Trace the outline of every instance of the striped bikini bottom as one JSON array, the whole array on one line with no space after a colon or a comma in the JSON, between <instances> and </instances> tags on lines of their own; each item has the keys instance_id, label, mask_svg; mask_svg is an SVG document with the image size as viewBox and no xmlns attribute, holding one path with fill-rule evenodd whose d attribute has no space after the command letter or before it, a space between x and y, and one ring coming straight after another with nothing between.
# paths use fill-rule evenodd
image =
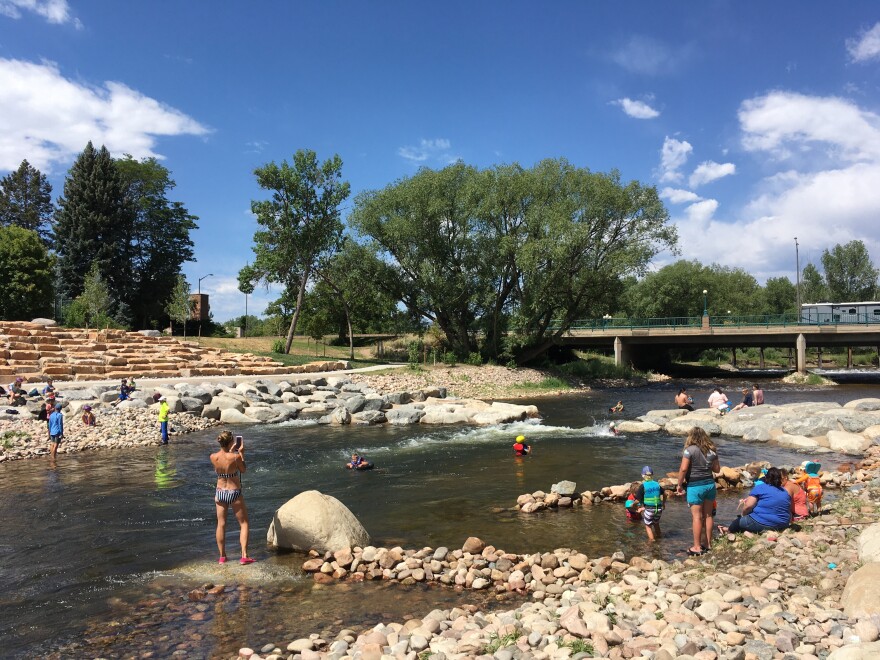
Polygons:
<instances>
[{"instance_id":1,"label":"striped bikini bottom","mask_svg":"<svg viewBox=\"0 0 880 660\"><path fill-rule=\"evenodd\" d=\"M229 505L233 503L241 497L242 493L241 489L234 489L230 490L217 488L215 498L216 503L224 505Z\"/></svg>"}]
</instances>

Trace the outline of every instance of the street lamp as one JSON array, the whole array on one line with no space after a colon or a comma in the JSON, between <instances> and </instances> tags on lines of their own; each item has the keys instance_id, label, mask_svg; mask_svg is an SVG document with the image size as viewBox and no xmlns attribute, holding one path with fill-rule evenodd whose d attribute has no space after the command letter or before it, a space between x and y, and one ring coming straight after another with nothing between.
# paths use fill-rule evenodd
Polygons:
<instances>
[{"instance_id":1,"label":"street lamp","mask_svg":"<svg viewBox=\"0 0 880 660\"><path fill-rule=\"evenodd\" d=\"M708 316L707 303L707 296L708 292L705 288L702 293L703 293L704 299L704 305L703 316Z\"/></svg>"},{"instance_id":2,"label":"street lamp","mask_svg":"<svg viewBox=\"0 0 880 660\"><path fill-rule=\"evenodd\" d=\"M606 313L602 318L603 320L603 330L607 328L609 322L613 317L609 314Z\"/></svg>"},{"instance_id":3,"label":"street lamp","mask_svg":"<svg viewBox=\"0 0 880 660\"><path fill-rule=\"evenodd\" d=\"M213 277L213 274L208 274L199 278L198 279L198 293L200 296L200 287L201 281L209 277Z\"/></svg>"},{"instance_id":4,"label":"street lamp","mask_svg":"<svg viewBox=\"0 0 880 660\"><path fill-rule=\"evenodd\" d=\"M797 237L795 237L796 259L796 294L797 316L797 322L800 323L801 313L801 299L800 278L799 255L799 246Z\"/></svg>"}]
</instances>

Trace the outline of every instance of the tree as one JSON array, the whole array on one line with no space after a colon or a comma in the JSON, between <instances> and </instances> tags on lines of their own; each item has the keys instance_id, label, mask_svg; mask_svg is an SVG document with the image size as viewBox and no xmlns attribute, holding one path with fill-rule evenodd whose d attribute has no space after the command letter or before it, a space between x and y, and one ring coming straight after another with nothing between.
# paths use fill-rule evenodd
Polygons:
<instances>
[{"instance_id":1,"label":"tree","mask_svg":"<svg viewBox=\"0 0 880 660\"><path fill-rule=\"evenodd\" d=\"M70 169L64 185L64 196L59 199L59 210L56 216L56 231L60 288L66 296L74 298L82 293L86 274L95 264L111 295L111 306L117 319L127 323L130 280L133 275L131 271L131 237L135 210L126 194L126 187L113 160L105 146L96 151L90 141Z\"/></svg>"},{"instance_id":2,"label":"tree","mask_svg":"<svg viewBox=\"0 0 880 660\"><path fill-rule=\"evenodd\" d=\"M259 281L281 284L289 298L296 291L296 305L286 339L285 352L289 353L308 284L313 275L313 269L320 258L333 252L339 243L343 230L339 207L349 194L350 185L341 179L342 160L337 154L320 164L315 151L299 150L294 154L292 166L283 160L280 166L273 162L256 169L254 173L261 188L272 191L272 199L252 202L251 209L263 229L256 232L254 236L256 258L253 265L247 267L239 273L240 289L243 282L255 283Z\"/></svg>"},{"instance_id":3,"label":"tree","mask_svg":"<svg viewBox=\"0 0 880 660\"><path fill-rule=\"evenodd\" d=\"M0 300L0 320L30 320L39 316L47 316L51 314L53 303L53 288L54 260L48 253L46 247L36 232L16 226L0 227Z\"/></svg>"},{"instance_id":4,"label":"tree","mask_svg":"<svg viewBox=\"0 0 880 660\"><path fill-rule=\"evenodd\" d=\"M130 245L130 262L127 267L128 272L127 303L131 309L132 318L142 327L149 327L151 322L159 320L164 314L161 292L168 291L175 285L183 263L195 260L190 232L198 228L196 223L197 217L189 213L182 203L169 200L168 196L176 185L167 169L154 158L148 158L138 161L127 155L115 162L123 184L126 197L134 211L133 220L127 239Z\"/></svg>"},{"instance_id":5,"label":"tree","mask_svg":"<svg viewBox=\"0 0 880 660\"><path fill-rule=\"evenodd\" d=\"M90 321L96 325L100 323L101 317L105 315L109 307L111 301L111 297L107 286L102 279L97 264L93 264L92 268L88 272L84 280L83 291L79 298L86 312L86 328Z\"/></svg>"},{"instance_id":6,"label":"tree","mask_svg":"<svg viewBox=\"0 0 880 660\"><path fill-rule=\"evenodd\" d=\"M786 277L778 277L776 278L768 278L763 288L765 313L772 314L797 313L797 294L795 285Z\"/></svg>"},{"instance_id":7,"label":"tree","mask_svg":"<svg viewBox=\"0 0 880 660\"><path fill-rule=\"evenodd\" d=\"M702 315L704 302L702 291L716 288L710 269L697 261L679 260L647 275L631 287L624 296L625 310L629 317L642 318L681 317L697 317Z\"/></svg>"},{"instance_id":8,"label":"tree","mask_svg":"<svg viewBox=\"0 0 880 660\"><path fill-rule=\"evenodd\" d=\"M51 240L54 209L51 197L52 188L45 175L30 165L27 160L23 160L19 168L0 180L0 226L16 226L36 232L44 243L48 246Z\"/></svg>"},{"instance_id":9,"label":"tree","mask_svg":"<svg viewBox=\"0 0 880 660\"><path fill-rule=\"evenodd\" d=\"M575 167L564 160L546 160L527 171L516 165L481 171L460 162L438 171L424 169L381 190L362 193L357 199L349 223L372 240L380 256L395 275L385 280L396 286L400 300L414 315L437 323L452 351L464 356L475 350L481 332L487 337L484 349L494 358L506 350L522 363L548 350L578 318L606 313L622 289L621 279L631 273L641 273L658 250L675 246L676 234L655 189L633 182L623 185L617 172L602 174Z\"/></svg>"},{"instance_id":10,"label":"tree","mask_svg":"<svg viewBox=\"0 0 880 660\"><path fill-rule=\"evenodd\" d=\"M165 312L172 321L177 321L183 325L183 336L186 337L186 322L191 317L192 311L192 301L190 297L190 287L184 275L178 274L174 285L171 290L165 306ZM171 329L173 335L173 323Z\"/></svg>"},{"instance_id":11,"label":"tree","mask_svg":"<svg viewBox=\"0 0 880 660\"><path fill-rule=\"evenodd\" d=\"M808 263L803 270L801 280L801 297L802 303L812 303L829 302L829 293L824 278L817 268L812 263Z\"/></svg>"},{"instance_id":12,"label":"tree","mask_svg":"<svg viewBox=\"0 0 880 660\"><path fill-rule=\"evenodd\" d=\"M878 270L874 267L864 243L860 240L854 240L844 245L837 244L831 250L825 249L821 258L829 294L832 302L850 302L869 301L874 299L878 280Z\"/></svg>"}]
</instances>

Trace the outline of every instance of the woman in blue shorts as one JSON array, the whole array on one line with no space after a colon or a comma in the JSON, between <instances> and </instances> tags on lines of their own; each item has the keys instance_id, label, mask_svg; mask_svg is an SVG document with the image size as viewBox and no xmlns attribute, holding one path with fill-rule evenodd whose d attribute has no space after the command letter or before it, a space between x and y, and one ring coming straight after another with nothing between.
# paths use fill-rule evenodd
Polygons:
<instances>
[{"instance_id":1,"label":"woman in blue shorts","mask_svg":"<svg viewBox=\"0 0 880 660\"><path fill-rule=\"evenodd\" d=\"M715 446L703 428L695 427L688 432L679 472L676 495L685 495L684 486L686 485L687 502L690 508L692 516L693 544L688 550L689 555L700 555L709 550L713 525L713 503L716 498L716 489L713 473L720 472L720 465Z\"/></svg>"}]
</instances>

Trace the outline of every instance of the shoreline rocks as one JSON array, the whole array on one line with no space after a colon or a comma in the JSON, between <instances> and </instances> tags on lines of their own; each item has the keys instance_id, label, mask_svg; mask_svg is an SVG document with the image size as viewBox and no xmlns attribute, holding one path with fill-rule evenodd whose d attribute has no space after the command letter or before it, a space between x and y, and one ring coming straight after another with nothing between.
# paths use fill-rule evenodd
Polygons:
<instances>
[{"instance_id":1,"label":"shoreline rocks","mask_svg":"<svg viewBox=\"0 0 880 660\"><path fill-rule=\"evenodd\" d=\"M860 455L880 438L880 399L856 399L842 405L832 402L799 403L755 406L722 415L718 410L707 408L690 411L678 409L650 411L634 420L616 422L616 429L623 433L637 433L663 431L672 435L686 435L692 427L701 427L711 436L723 435L737 437L746 442L768 442L810 453L836 452L852 455Z\"/></svg>"}]
</instances>

